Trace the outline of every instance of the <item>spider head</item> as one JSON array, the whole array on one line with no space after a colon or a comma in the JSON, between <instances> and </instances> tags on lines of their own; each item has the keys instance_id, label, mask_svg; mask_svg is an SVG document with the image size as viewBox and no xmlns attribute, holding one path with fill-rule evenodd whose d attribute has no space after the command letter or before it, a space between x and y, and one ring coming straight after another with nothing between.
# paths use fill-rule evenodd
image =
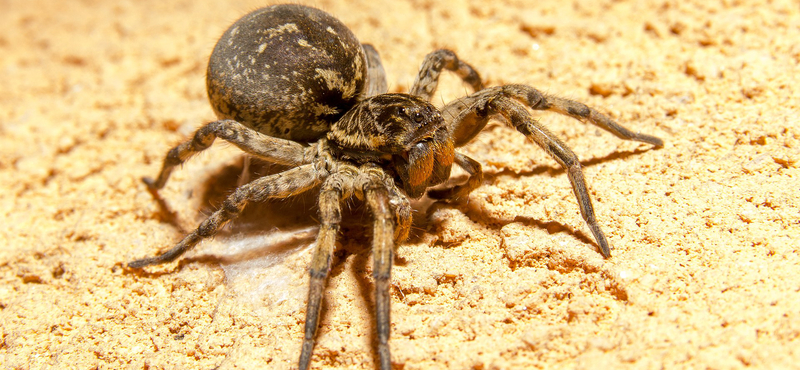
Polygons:
<instances>
[{"instance_id":1,"label":"spider head","mask_svg":"<svg viewBox=\"0 0 800 370\"><path fill-rule=\"evenodd\" d=\"M429 103L417 97L406 94L383 94L368 98L358 104L331 127L328 137L344 155L356 160L366 160L388 162L393 168L402 187L409 196L415 198L422 196L427 188L441 183L448 179L455 155L453 141L439 110Z\"/></svg>"}]
</instances>

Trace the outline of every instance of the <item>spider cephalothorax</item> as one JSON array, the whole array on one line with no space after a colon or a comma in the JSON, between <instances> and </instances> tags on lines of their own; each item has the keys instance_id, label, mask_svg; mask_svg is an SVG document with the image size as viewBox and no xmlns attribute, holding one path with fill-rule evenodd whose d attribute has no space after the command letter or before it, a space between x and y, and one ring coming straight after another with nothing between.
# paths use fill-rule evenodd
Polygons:
<instances>
[{"instance_id":1,"label":"spider cephalothorax","mask_svg":"<svg viewBox=\"0 0 800 370\"><path fill-rule=\"evenodd\" d=\"M582 214L604 257L610 257L610 246L597 222L578 158L568 147L531 116L529 110L551 110L598 126L621 138L662 146L661 139L626 129L599 112L579 102L548 95L526 85L507 85L484 89L478 73L449 50L438 50L426 56L409 94L386 94L386 80L378 53L369 45L362 45L342 23L322 11L299 5L276 5L255 11L241 18L225 32L210 57L207 81L210 101L219 119L200 128L192 139L168 151L158 179L143 179L153 191L163 187L175 167L211 145L216 137L230 142L249 154L268 161L291 166L290 170L256 179L236 189L214 213L174 247L159 256L132 261L127 266L138 268L174 260L238 216L247 203L282 197L317 189L320 226L309 271L310 283L303 344L299 364L300 370L309 368L324 288L341 219L340 204L352 195L365 201L374 218L372 240L378 349L381 370L390 370L389 331L389 282L394 246L407 238L411 223L410 199L427 194L430 198L459 201L480 185L482 176L480 163L454 150L472 140L493 117L504 121L540 147L566 169ZM475 91L438 109L428 103L436 89L440 72L446 69L456 74ZM453 163L470 175L464 184L442 189L428 189L447 180Z\"/></svg>"},{"instance_id":2,"label":"spider cephalothorax","mask_svg":"<svg viewBox=\"0 0 800 370\"><path fill-rule=\"evenodd\" d=\"M327 136L339 157L361 162L387 163L394 171L400 181L401 186L408 196L415 198L422 196L427 188L437 185L448 179L455 154L453 142L441 113L429 103L417 97L406 94L382 94L364 100L349 111L337 122L333 124Z\"/></svg>"}]
</instances>

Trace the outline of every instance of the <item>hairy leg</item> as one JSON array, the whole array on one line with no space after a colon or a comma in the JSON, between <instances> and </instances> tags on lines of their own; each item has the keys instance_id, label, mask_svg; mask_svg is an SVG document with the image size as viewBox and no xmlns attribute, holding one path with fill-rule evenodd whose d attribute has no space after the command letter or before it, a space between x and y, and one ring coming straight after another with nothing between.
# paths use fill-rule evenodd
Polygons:
<instances>
[{"instance_id":1,"label":"hairy leg","mask_svg":"<svg viewBox=\"0 0 800 370\"><path fill-rule=\"evenodd\" d=\"M456 153L455 159L455 163L467 172L469 176L466 183L447 188L430 190L427 193L431 198L452 201L460 201L467 198L469 194L481 184L483 179L482 167L480 163L469 157L460 153Z\"/></svg>"},{"instance_id":2,"label":"hairy leg","mask_svg":"<svg viewBox=\"0 0 800 370\"><path fill-rule=\"evenodd\" d=\"M390 349L388 343L390 335L390 283L391 269L394 256L393 252L394 246L394 227L393 216L390 205L390 194L383 179L385 175L381 174L368 174L368 181L363 187L363 192L374 219L372 240L373 260L373 275L375 282L375 299L377 331L379 344L378 348L381 370L391 370L391 365Z\"/></svg>"},{"instance_id":3,"label":"hairy leg","mask_svg":"<svg viewBox=\"0 0 800 370\"><path fill-rule=\"evenodd\" d=\"M385 71L383 67L381 59L376 49L371 44L361 44L366 56L368 65L367 86L367 93L365 98L372 96L386 93L388 90Z\"/></svg>"},{"instance_id":4,"label":"hairy leg","mask_svg":"<svg viewBox=\"0 0 800 370\"><path fill-rule=\"evenodd\" d=\"M599 127L613 134L621 139L643 142L659 147L663 146L663 140L653 136L631 131L623 126L615 122L605 115L590 107L582 103L568 99L550 95L546 95L535 89L529 86L523 85L507 85L502 87L503 94L520 102L536 110L548 110L572 117L582 122L587 122Z\"/></svg>"},{"instance_id":5,"label":"hairy leg","mask_svg":"<svg viewBox=\"0 0 800 370\"><path fill-rule=\"evenodd\" d=\"M127 263L130 268L139 268L150 265L163 263L171 261L179 257L202 240L212 236L229 221L237 217L248 202L257 202L269 198L281 198L304 192L319 184L320 180L311 164L290 169L284 172L269 176L265 176L236 189L224 202L222 207L201 223L195 231L186 236L173 248L157 256L137 260Z\"/></svg>"},{"instance_id":6,"label":"hairy leg","mask_svg":"<svg viewBox=\"0 0 800 370\"><path fill-rule=\"evenodd\" d=\"M493 110L505 116L509 123L529 139L542 148L563 167L567 170L574 194L577 198L582 216L595 238L604 257L610 257L610 248L606 238L597 221L579 160L569 147L533 118L521 105L507 98L498 98L491 103Z\"/></svg>"},{"instance_id":7,"label":"hairy leg","mask_svg":"<svg viewBox=\"0 0 800 370\"><path fill-rule=\"evenodd\" d=\"M396 245L403 242L408 239L412 224L412 210L409 199L405 194L401 193L396 186L389 186L389 202L395 213L395 222L394 241Z\"/></svg>"},{"instance_id":8,"label":"hairy leg","mask_svg":"<svg viewBox=\"0 0 800 370\"><path fill-rule=\"evenodd\" d=\"M524 85L506 85L488 88L449 103L441 109L443 115L448 122L448 127L453 136L456 147L463 146L472 140L476 135L482 131L491 116L500 112L490 110L490 103L499 98L512 99L534 110L547 110L570 116L582 122L587 122L603 129L622 139L643 142L659 147L663 146L663 139L633 131L620 125L596 110L581 103L567 99L544 94L532 87Z\"/></svg>"},{"instance_id":9,"label":"hairy leg","mask_svg":"<svg viewBox=\"0 0 800 370\"><path fill-rule=\"evenodd\" d=\"M438 81L442 70L446 69L455 73L465 82L471 86L474 92L483 89L483 84L477 71L467 63L460 61L456 54L450 50L440 49L429 54L425 57L416 80L409 93L420 97L429 102L438 86Z\"/></svg>"},{"instance_id":10,"label":"hairy leg","mask_svg":"<svg viewBox=\"0 0 800 370\"><path fill-rule=\"evenodd\" d=\"M452 102L442 108L443 115L448 121L448 126L457 147L462 146L469 142L484 128L490 117L499 116L543 149L567 170L575 196L578 200L582 216L593 234L604 257L610 257L610 248L605 236L596 220L592 204L578 158L565 144L531 116L525 106L535 110L551 110L598 126L621 138L648 143L657 146L663 146L663 141L656 137L631 131L584 104L567 99L545 95L531 87L523 85L508 85L498 87L488 88Z\"/></svg>"},{"instance_id":11,"label":"hairy leg","mask_svg":"<svg viewBox=\"0 0 800 370\"><path fill-rule=\"evenodd\" d=\"M388 200L384 190L368 190L367 195L373 214L376 219L373 231L373 262L375 285L376 320L379 343L380 369L391 370L391 360L388 342L390 335L390 273L393 256L393 226L388 208Z\"/></svg>"},{"instance_id":12,"label":"hairy leg","mask_svg":"<svg viewBox=\"0 0 800 370\"><path fill-rule=\"evenodd\" d=\"M220 120L212 122L197 130L193 138L171 149L166 156L161 170L157 179L146 177L142 179L151 189L161 189L166 183L173 169L184 162L197 153L210 147L217 137L233 144L248 153L275 163L296 166L304 164L304 147L298 143L265 135L258 132L234 120Z\"/></svg>"},{"instance_id":13,"label":"hairy leg","mask_svg":"<svg viewBox=\"0 0 800 370\"><path fill-rule=\"evenodd\" d=\"M330 270L331 259L339 229L341 219L340 202L348 195L355 172L351 170L345 170L334 173L324 182L320 191L319 202L320 230L316 240L314 253L309 271L310 279L303 343L299 360L299 369L304 370L308 369L313 351L321 308L325 284Z\"/></svg>"}]
</instances>

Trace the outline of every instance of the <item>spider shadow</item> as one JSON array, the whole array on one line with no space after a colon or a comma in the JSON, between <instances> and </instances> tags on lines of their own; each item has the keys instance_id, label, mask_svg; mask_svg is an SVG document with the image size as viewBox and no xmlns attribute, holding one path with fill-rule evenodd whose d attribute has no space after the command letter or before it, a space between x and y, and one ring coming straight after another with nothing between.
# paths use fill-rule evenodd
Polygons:
<instances>
[{"instance_id":1,"label":"spider shadow","mask_svg":"<svg viewBox=\"0 0 800 370\"><path fill-rule=\"evenodd\" d=\"M156 202L158 206L157 218L159 222L163 222L175 227L178 232L182 234L189 233L184 227L178 214L166 201L156 189L146 185L146 188Z\"/></svg>"},{"instance_id":2,"label":"spider shadow","mask_svg":"<svg viewBox=\"0 0 800 370\"><path fill-rule=\"evenodd\" d=\"M540 165L527 170L519 171L513 171L508 169L504 169L493 173L484 172L484 182L492 181L501 176L508 176L521 177L538 175L543 174L548 174L552 177L565 172L566 170L559 166ZM640 148L642 147L631 150L621 151L615 151L599 157L595 157L585 160L579 160L583 169L588 168L599 164L617 160L621 160L653 150L657 150L659 148Z\"/></svg>"}]
</instances>

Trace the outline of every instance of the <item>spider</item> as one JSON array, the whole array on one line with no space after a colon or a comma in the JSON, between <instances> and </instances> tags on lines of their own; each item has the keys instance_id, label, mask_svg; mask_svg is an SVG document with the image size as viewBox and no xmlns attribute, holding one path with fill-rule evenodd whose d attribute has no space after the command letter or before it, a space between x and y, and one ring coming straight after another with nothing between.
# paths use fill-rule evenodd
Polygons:
<instances>
[{"instance_id":1,"label":"spider","mask_svg":"<svg viewBox=\"0 0 800 370\"><path fill-rule=\"evenodd\" d=\"M216 211L176 245L158 256L131 261L128 266L135 269L175 260L204 239L212 236L241 212L247 203L289 196L317 189L320 224L312 258L304 335L298 368L306 370L311 362L324 288L331 266L331 257L339 230L341 203L353 196L365 202L373 217L372 246L379 361L381 370L390 370L390 277L394 247L407 239L411 225L410 198L428 197L445 201L459 201L482 183L481 164L454 149L470 142L492 118L506 122L539 146L566 169L581 212L604 257L610 257L609 245L597 222L578 158L566 145L532 117L528 109L554 111L598 126L623 139L639 141L661 147L662 139L630 131L599 112L579 102L544 94L529 86L515 84L485 88L477 71L448 50L437 50L426 56L409 94L388 93L385 75L378 52L369 44L361 44L346 26L322 10L295 4L264 7L240 18L223 34L211 54L207 72L207 93L218 119L197 130L193 138L169 150L157 179L142 178L153 191L163 188L174 168L210 146L217 137L233 144L252 156L292 167L283 172L258 178L237 188ZM438 109L429 103L443 70L452 71L475 91ZM469 176L465 183L445 188L429 189L448 180L453 164L461 167Z\"/></svg>"}]
</instances>

